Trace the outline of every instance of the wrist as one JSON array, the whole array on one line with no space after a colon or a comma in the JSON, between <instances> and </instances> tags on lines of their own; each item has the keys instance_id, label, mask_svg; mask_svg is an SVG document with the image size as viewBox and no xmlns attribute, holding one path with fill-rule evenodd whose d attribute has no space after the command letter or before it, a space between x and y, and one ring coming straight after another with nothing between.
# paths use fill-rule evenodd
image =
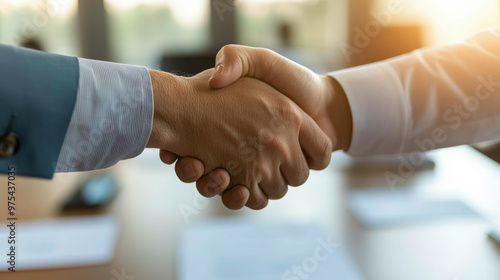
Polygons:
<instances>
[{"instance_id":1,"label":"wrist","mask_svg":"<svg viewBox=\"0 0 500 280\"><path fill-rule=\"evenodd\" d=\"M168 73L154 70L149 70L152 84L154 105L153 128L146 148L157 148L167 150L174 146L175 135L175 131L173 128L177 115L175 111L176 105L175 101L180 101L173 96L177 93L182 91L182 83L181 78Z\"/></svg>"},{"instance_id":2,"label":"wrist","mask_svg":"<svg viewBox=\"0 0 500 280\"><path fill-rule=\"evenodd\" d=\"M352 114L349 102L346 95L345 91L337 80L330 76L324 76L330 88L330 97L328 112L333 128L334 139L331 140L334 144L334 151L341 150L346 151L350 148L352 136L353 128Z\"/></svg>"}]
</instances>

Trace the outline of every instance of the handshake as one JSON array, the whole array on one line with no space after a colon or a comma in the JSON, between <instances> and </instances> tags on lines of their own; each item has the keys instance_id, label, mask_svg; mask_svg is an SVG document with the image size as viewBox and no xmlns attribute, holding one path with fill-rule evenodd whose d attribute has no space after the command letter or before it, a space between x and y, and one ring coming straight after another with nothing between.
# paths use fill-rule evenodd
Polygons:
<instances>
[{"instance_id":1,"label":"handshake","mask_svg":"<svg viewBox=\"0 0 500 280\"><path fill-rule=\"evenodd\" d=\"M177 160L175 168L178 177L185 183L196 182L198 191L205 197L220 195L225 206L231 209L239 209L245 206L257 210L266 207L269 199L281 199L287 192L289 186L301 186L308 178L310 169L321 170L328 166L333 151L349 149L352 132L352 118L349 103L343 90L336 80L328 76L321 76L269 50L230 45L223 48L217 55L215 69L205 71L193 77L185 78L158 71L150 71L154 96L154 110L153 129L147 147L160 149L160 159L167 164L172 164Z\"/></svg>"}]
</instances>

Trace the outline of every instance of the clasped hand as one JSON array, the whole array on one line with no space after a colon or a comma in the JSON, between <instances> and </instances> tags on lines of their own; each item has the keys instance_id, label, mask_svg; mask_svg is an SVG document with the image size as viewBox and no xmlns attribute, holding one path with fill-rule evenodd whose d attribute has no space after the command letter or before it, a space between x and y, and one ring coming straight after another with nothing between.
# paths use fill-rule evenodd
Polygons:
<instances>
[{"instance_id":1,"label":"clasped hand","mask_svg":"<svg viewBox=\"0 0 500 280\"><path fill-rule=\"evenodd\" d=\"M168 165L176 162L176 173L183 182L197 182L197 190L206 197L221 195L224 205L231 209L239 209L245 206L257 210L266 207L269 199L280 199L287 193L288 185L297 186L304 184L309 175L309 169L320 170L328 167L332 151L340 149L347 150L350 140L349 128L351 124L349 107L338 83L328 76L321 76L268 50L233 45L224 47L217 56L216 68L208 70L190 78L179 77L157 71L151 71L154 96L154 115L153 128L148 147L159 148L161 160Z\"/></svg>"}]
</instances>

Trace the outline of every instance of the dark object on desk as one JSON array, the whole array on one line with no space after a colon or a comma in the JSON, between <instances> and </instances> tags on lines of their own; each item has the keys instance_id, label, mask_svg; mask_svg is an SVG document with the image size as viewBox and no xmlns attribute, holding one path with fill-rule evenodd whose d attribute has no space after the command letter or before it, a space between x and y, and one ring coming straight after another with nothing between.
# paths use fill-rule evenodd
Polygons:
<instances>
[{"instance_id":1,"label":"dark object on desk","mask_svg":"<svg viewBox=\"0 0 500 280\"><path fill-rule=\"evenodd\" d=\"M94 209L108 205L117 194L119 190L118 182L113 175L106 175L92 178L81 185L73 195L68 200L63 206L63 210L71 210Z\"/></svg>"},{"instance_id":2,"label":"dark object on desk","mask_svg":"<svg viewBox=\"0 0 500 280\"><path fill-rule=\"evenodd\" d=\"M347 170L352 171L381 171L394 171L397 173L399 169L412 169L415 171L422 171L433 170L435 166L434 161L427 155L422 153L416 156L406 154L402 155L390 156L383 156L359 159L353 158L347 168Z\"/></svg>"},{"instance_id":3,"label":"dark object on desk","mask_svg":"<svg viewBox=\"0 0 500 280\"><path fill-rule=\"evenodd\" d=\"M500 142L488 142L490 143L485 143L474 145L473 147L480 152L498 163L500 163Z\"/></svg>"},{"instance_id":4,"label":"dark object on desk","mask_svg":"<svg viewBox=\"0 0 500 280\"><path fill-rule=\"evenodd\" d=\"M43 48L41 41L36 38L28 38L21 42L20 46L26 48L34 49L35 50L44 51L44 46Z\"/></svg>"},{"instance_id":5,"label":"dark object on desk","mask_svg":"<svg viewBox=\"0 0 500 280\"><path fill-rule=\"evenodd\" d=\"M216 53L212 54L190 55L164 55L161 60L160 65L161 70L167 72L177 75L184 76L193 76L207 69L214 68L215 64Z\"/></svg>"}]
</instances>

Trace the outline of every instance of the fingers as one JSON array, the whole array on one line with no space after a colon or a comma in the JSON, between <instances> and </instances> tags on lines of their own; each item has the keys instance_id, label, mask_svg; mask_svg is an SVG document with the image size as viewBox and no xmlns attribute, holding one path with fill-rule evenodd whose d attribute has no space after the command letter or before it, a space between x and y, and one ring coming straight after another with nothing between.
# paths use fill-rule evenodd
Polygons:
<instances>
[{"instance_id":1,"label":"fingers","mask_svg":"<svg viewBox=\"0 0 500 280\"><path fill-rule=\"evenodd\" d=\"M222 169L218 169L213 171L209 174L201 177L196 183L197 188L200 194L206 197L210 198L223 193L229 185L230 181L230 176L226 170Z\"/></svg>"},{"instance_id":2,"label":"fingers","mask_svg":"<svg viewBox=\"0 0 500 280\"><path fill-rule=\"evenodd\" d=\"M204 173L204 165L200 160L192 158L180 158L175 165L175 169L176 173L180 180L186 183L191 183L197 181Z\"/></svg>"},{"instance_id":3,"label":"fingers","mask_svg":"<svg viewBox=\"0 0 500 280\"><path fill-rule=\"evenodd\" d=\"M226 170L222 169L217 169L208 174L203 176L204 170L204 166L202 162L193 158L180 158L175 167L176 173L180 180L186 183L191 183L196 181L197 188L200 194L206 197L213 197L222 193L222 200L225 206L230 209L235 210L241 209L245 206L255 210L259 210L266 207L268 203L268 196L258 185L254 185L250 189L242 185L238 185L227 191L226 190L230 182L230 176ZM278 189L268 192L271 194L271 198L276 199L282 198L286 193L286 184L283 182L277 185Z\"/></svg>"},{"instance_id":4,"label":"fingers","mask_svg":"<svg viewBox=\"0 0 500 280\"><path fill-rule=\"evenodd\" d=\"M304 114L304 120L299 133L299 141L302 148L306 156L309 167L314 170L320 170L324 169L329 165L333 148L332 142L329 138L317 125L310 117Z\"/></svg>"},{"instance_id":5,"label":"fingers","mask_svg":"<svg viewBox=\"0 0 500 280\"><path fill-rule=\"evenodd\" d=\"M224 204L227 208L235 210L243 208L245 206L256 210L264 208L267 204L267 195L257 186L253 187L250 194L249 189L241 185L236 186L224 193L230 182L230 176L226 170L222 169L217 169L204 176L204 166L202 162L193 158L180 158L177 162L175 167L176 173L180 180L186 183L191 183L196 181L197 188L200 194L206 197L213 197L222 193L222 199ZM168 152L166 154L168 157Z\"/></svg>"},{"instance_id":6,"label":"fingers","mask_svg":"<svg viewBox=\"0 0 500 280\"><path fill-rule=\"evenodd\" d=\"M268 200L269 200L267 195L262 189L259 185L251 185L249 188L250 194L249 198L246 204L244 205L251 209L256 210L260 210L264 208L268 205Z\"/></svg>"},{"instance_id":7,"label":"fingers","mask_svg":"<svg viewBox=\"0 0 500 280\"><path fill-rule=\"evenodd\" d=\"M304 158L305 157L302 151L299 150L294 154L301 158L294 158L285 163L281 167L281 173L286 180L286 183L291 186L295 186L295 187L303 185L307 180L309 176L309 168L308 164Z\"/></svg>"},{"instance_id":8,"label":"fingers","mask_svg":"<svg viewBox=\"0 0 500 280\"><path fill-rule=\"evenodd\" d=\"M277 200L281 199L287 194L288 190L288 186L286 182L282 181L281 182L272 184L268 187L263 187L261 184L261 187L263 191L266 195L269 200Z\"/></svg>"},{"instance_id":9,"label":"fingers","mask_svg":"<svg viewBox=\"0 0 500 280\"><path fill-rule=\"evenodd\" d=\"M176 173L180 180L186 183L196 182L197 189L200 194L209 198L218 195L222 195L222 201L226 207L233 210L237 210L246 206L254 210L260 210L266 207L269 199L280 199L284 197L288 190L287 184L283 178L279 179L275 179L273 183L269 184L264 189L258 185L254 185L249 188L242 185L238 185L226 191L231 179L229 173L223 169L217 169L203 176L204 166L202 162L196 159L190 158L180 158L176 164ZM290 169L290 178L297 178L297 173ZM303 167L307 170L307 166ZM280 174L278 171L276 174Z\"/></svg>"},{"instance_id":10,"label":"fingers","mask_svg":"<svg viewBox=\"0 0 500 280\"><path fill-rule=\"evenodd\" d=\"M169 165L173 164L177 159L178 158L177 155L174 154L168 151L164 150L160 150L159 155L162 162Z\"/></svg>"},{"instance_id":11,"label":"fingers","mask_svg":"<svg viewBox=\"0 0 500 280\"><path fill-rule=\"evenodd\" d=\"M275 169L270 169L274 171L263 175L264 180L259 183L259 187L265 194L268 199L272 200L276 200L280 199L284 197L288 191L288 186L287 181L288 179L284 177L284 175L281 171L278 165ZM303 159L305 168L307 168L307 165Z\"/></svg>"},{"instance_id":12,"label":"fingers","mask_svg":"<svg viewBox=\"0 0 500 280\"><path fill-rule=\"evenodd\" d=\"M196 181L198 190L200 194L206 197L212 197L221 194L228 187L230 180L230 176L226 170L222 169L214 170L207 175L203 176L204 172L204 166L202 162L193 158L180 158L176 165L176 173L180 180L186 183L191 183ZM169 164L173 163L177 157L177 156L167 151L160 150L160 157L164 163Z\"/></svg>"},{"instance_id":13,"label":"fingers","mask_svg":"<svg viewBox=\"0 0 500 280\"><path fill-rule=\"evenodd\" d=\"M250 192L245 186L239 185L234 186L234 187L227 191L222 194L222 201L225 206L229 209L234 210L238 210L244 207L247 203L249 199L250 195Z\"/></svg>"},{"instance_id":14,"label":"fingers","mask_svg":"<svg viewBox=\"0 0 500 280\"><path fill-rule=\"evenodd\" d=\"M270 50L259 48L254 48L236 45L229 45L222 48L217 55L216 60L216 70L213 74L209 82L211 88L222 88L227 86L239 79L241 77L251 77L263 81L282 93L287 96L302 108L306 113L311 114L317 109L315 101L311 96L323 90L321 87L323 84L320 77L309 69L298 64Z\"/></svg>"}]
</instances>

